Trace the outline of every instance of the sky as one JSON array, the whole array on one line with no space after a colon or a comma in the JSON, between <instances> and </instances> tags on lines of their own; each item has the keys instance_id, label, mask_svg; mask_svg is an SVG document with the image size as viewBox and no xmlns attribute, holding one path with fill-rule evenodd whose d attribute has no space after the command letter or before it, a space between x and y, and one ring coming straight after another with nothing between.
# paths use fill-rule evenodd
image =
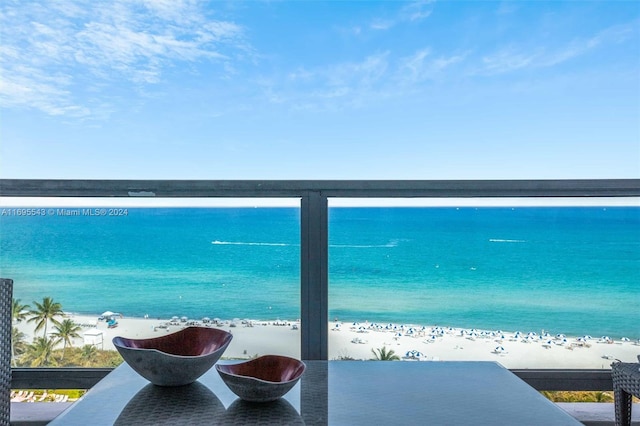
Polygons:
<instances>
[{"instance_id":1,"label":"sky","mask_svg":"<svg viewBox=\"0 0 640 426\"><path fill-rule=\"evenodd\" d=\"M640 3L636 1L256 1L120 0L110 1L3 1L0 5L0 178L43 179L579 179L640 178Z\"/></svg>"}]
</instances>

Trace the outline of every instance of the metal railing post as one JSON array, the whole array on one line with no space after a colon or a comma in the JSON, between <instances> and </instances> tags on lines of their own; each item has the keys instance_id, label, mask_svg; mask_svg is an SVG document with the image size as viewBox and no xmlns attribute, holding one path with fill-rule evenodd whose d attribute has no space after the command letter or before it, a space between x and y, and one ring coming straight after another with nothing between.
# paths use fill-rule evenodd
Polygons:
<instances>
[{"instance_id":1,"label":"metal railing post","mask_svg":"<svg viewBox=\"0 0 640 426\"><path fill-rule=\"evenodd\" d=\"M328 204L327 197L318 192L311 192L301 198L301 358L307 360L327 360L328 356Z\"/></svg>"}]
</instances>

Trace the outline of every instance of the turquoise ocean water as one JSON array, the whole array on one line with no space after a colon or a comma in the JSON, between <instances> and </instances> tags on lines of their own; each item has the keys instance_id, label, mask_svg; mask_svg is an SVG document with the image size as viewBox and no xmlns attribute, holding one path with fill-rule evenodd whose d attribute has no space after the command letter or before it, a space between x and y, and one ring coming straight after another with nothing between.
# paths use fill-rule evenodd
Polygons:
<instances>
[{"instance_id":1,"label":"turquoise ocean water","mask_svg":"<svg viewBox=\"0 0 640 426\"><path fill-rule=\"evenodd\" d=\"M390 322L488 329L549 331L566 334L640 338L640 207L584 207L484 208L330 208L329 317L347 321ZM217 318L294 319L300 316L299 210L294 208L182 208L128 209L117 216L103 216L99 210L65 209L41 209L42 215L24 216L6 209L0 216L0 275L15 279L15 297L27 304L51 295L68 312L97 314L109 309L131 316L170 317L174 315Z\"/></svg>"}]
</instances>

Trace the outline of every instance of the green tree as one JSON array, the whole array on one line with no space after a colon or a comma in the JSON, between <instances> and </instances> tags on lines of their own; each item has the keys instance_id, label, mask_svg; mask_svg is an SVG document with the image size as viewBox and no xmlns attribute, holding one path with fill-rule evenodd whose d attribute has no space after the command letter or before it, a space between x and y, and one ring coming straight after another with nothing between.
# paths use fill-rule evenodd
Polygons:
<instances>
[{"instance_id":1,"label":"green tree","mask_svg":"<svg viewBox=\"0 0 640 426\"><path fill-rule=\"evenodd\" d=\"M18 327L12 327L11 351L12 361L12 366L16 366L17 360L17 356L25 350L25 334L19 331ZM19 323L26 319L29 307L30 306L21 304L21 300L13 298L12 301L12 323Z\"/></svg>"},{"instance_id":2,"label":"green tree","mask_svg":"<svg viewBox=\"0 0 640 426\"><path fill-rule=\"evenodd\" d=\"M12 321L19 323L27 318L27 314L30 307L29 305L22 305L20 299L12 299Z\"/></svg>"},{"instance_id":3,"label":"green tree","mask_svg":"<svg viewBox=\"0 0 640 426\"><path fill-rule=\"evenodd\" d=\"M51 360L54 349L55 343L53 339L48 339L45 337L37 337L32 344L27 346L25 353L26 358L30 361L30 367L36 367L46 366L50 365Z\"/></svg>"},{"instance_id":4,"label":"green tree","mask_svg":"<svg viewBox=\"0 0 640 426\"><path fill-rule=\"evenodd\" d=\"M42 303L34 302L36 308L30 311L29 314L33 316L27 322L36 322L35 332L37 332L44 327L44 332L43 337L46 338L49 319L56 325L60 324L55 317L63 314L62 306L60 303L54 302L51 297L43 297Z\"/></svg>"},{"instance_id":5,"label":"green tree","mask_svg":"<svg viewBox=\"0 0 640 426\"><path fill-rule=\"evenodd\" d=\"M18 327L12 327L11 348L12 360L11 365L15 367L17 364L17 358L26 350L25 334L19 331Z\"/></svg>"},{"instance_id":6,"label":"green tree","mask_svg":"<svg viewBox=\"0 0 640 426\"><path fill-rule=\"evenodd\" d=\"M93 345L85 345L81 348L81 352L80 356L83 362L83 365L88 366L86 365L91 365L91 363L98 353L98 352L97 348Z\"/></svg>"},{"instance_id":7,"label":"green tree","mask_svg":"<svg viewBox=\"0 0 640 426\"><path fill-rule=\"evenodd\" d=\"M81 327L73 321L69 319L64 319L62 322L54 326L55 332L51 335L56 339L56 343L63 341L62 359L64 356L67 345L72 346L72 339L80 337L79 331L81 331Z\"/></svg>"},{"instance_id":8,"label":"green tree","mask_svg":"<svg viewBox=\"0 0 640 426\"><path fill-rule=\"evenodd\" d=\"M385 346L381 348L375 349L371 349L372 353L373 353L375 358L373 358L374 360L387 361L400 360L399 356L395 354L395 352L391 349L387 350Z\"/></svg>"}]
</instances>

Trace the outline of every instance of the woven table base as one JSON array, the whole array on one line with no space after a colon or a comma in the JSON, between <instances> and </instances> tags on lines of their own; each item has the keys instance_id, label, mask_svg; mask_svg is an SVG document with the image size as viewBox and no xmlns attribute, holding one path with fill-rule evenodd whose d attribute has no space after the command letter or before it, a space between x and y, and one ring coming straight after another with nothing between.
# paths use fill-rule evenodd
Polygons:
<instances>
[{"instance_id":1,"label":"woven table base","mask_svg":"<svg viewBox=\"0 0 640 426\"><path fill-rule=\"evenodd\" d=\"M616 425L631 425L631 418L632 396L640 397L640 363L629 363L617 362L612 364L612 377L615 402L615 415Z\"/></svg>"},{"instance_id":2,"label":"woven table base","mask_svg":"<svg viewBox=\"0 0 640 426\"><path fill-rule=\"evenodd\" d=\"M0 378L0 426L10 425L10 397L11 375L11 347L12 297L13 281L10 279L4 279L0 278Z\"/></svg>"}]
</instances>

